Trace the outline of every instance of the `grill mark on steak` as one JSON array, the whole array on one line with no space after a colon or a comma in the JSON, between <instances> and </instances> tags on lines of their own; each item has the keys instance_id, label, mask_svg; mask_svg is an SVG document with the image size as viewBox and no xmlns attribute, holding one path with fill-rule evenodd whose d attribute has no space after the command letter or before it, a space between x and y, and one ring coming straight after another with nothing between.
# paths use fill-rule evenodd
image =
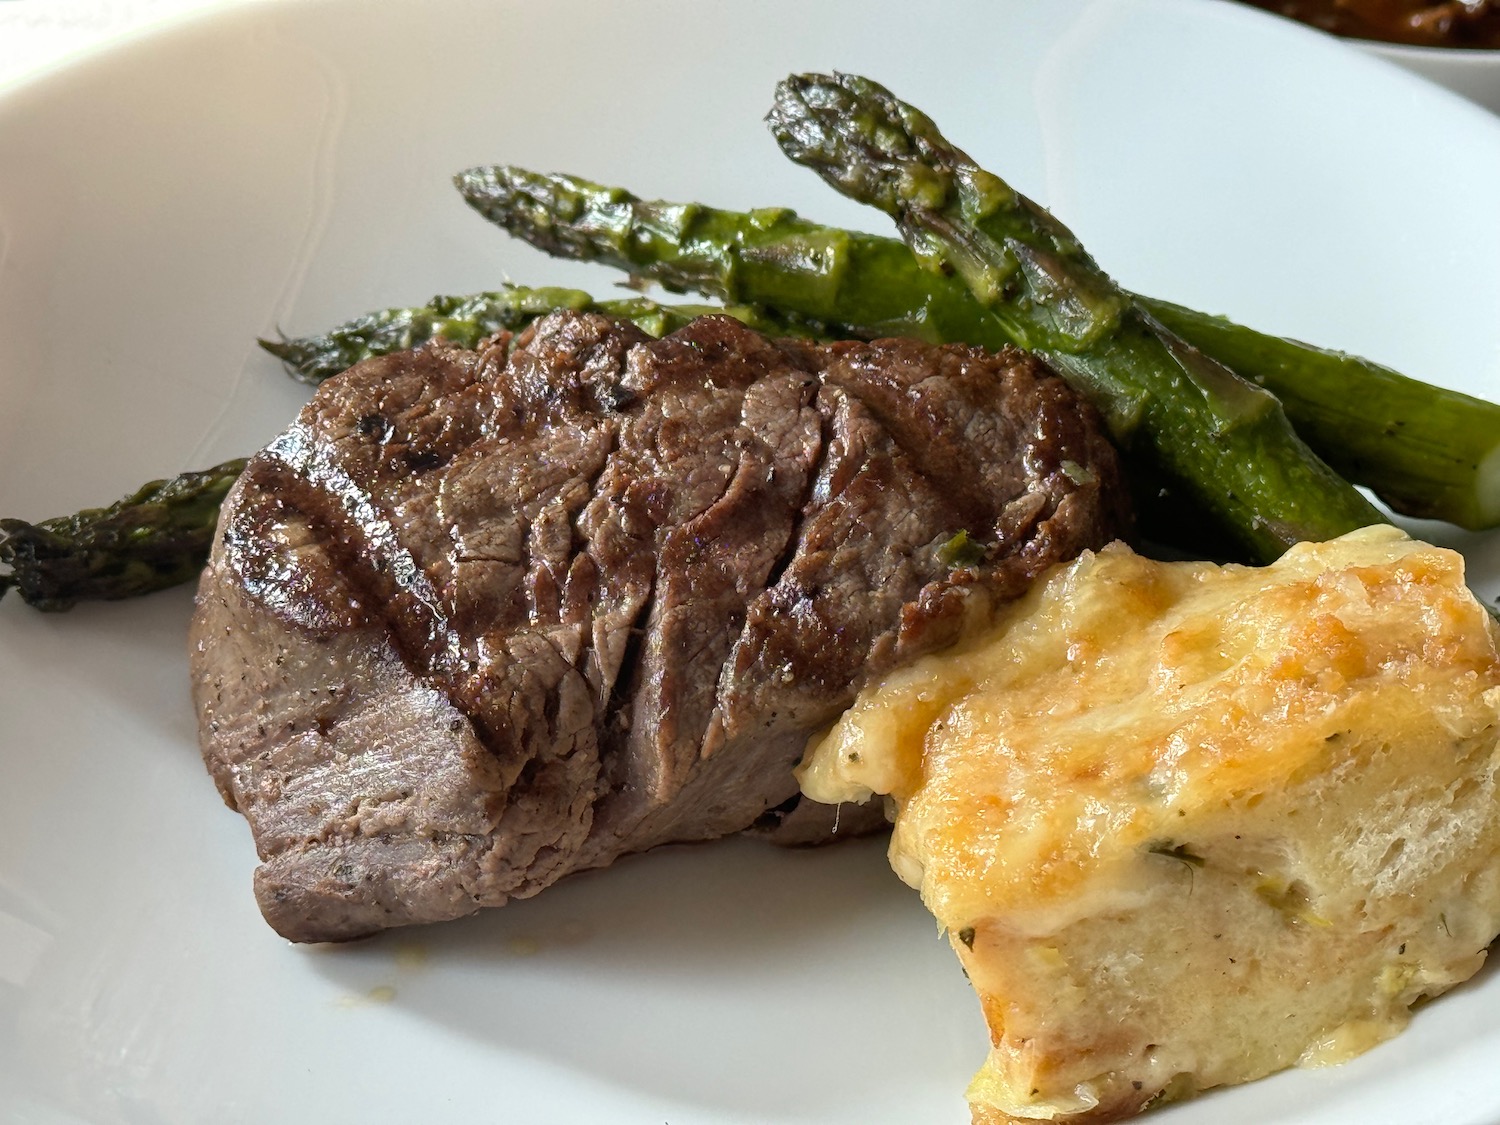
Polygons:
<instances>
[{"instance_id":1,"label":"grill mark on steak","mask_svg":"<svg viewBox=\"0 0 1500 1125\"><path fill-rule=\"evenodd\" d=\"M442 345L371 361L325 384L292 427L252 464L228 500L194 623L194 675L205 759L225 799L248 817L262 858L255 889L267 921L293 940L339 940L386 926L448 918L533 893L564 875L662 842L711 838L772 821L789 841L827 838L838 814L798 799L791 769L808 737L846 707L862 680L950 641L977 608L1019 595L1039 570L1117 535L1127 521L1116 463L1095 416L1033 359L903 341L825 345L767 341L725 317L706 318L660 341L593 315L566 313L543 319L509 349L504 336L472 353ZM961 529L992 546L972 567L945 566L940 547ZM1094 475L1063 473L1065 460Z\"/></svg>"},{"instance_id":2,"label":"grill mark on steak","mask_svg":"<svg viewBox=\"0 0 1500 1125\"><path fill-rule=\"evenodd\" d=\"M815 485L794 515L790 533L780 555L773 563L763 584L764 589L775 589L796 557L803 538L804 528L815 501L816 482L821 480L826 470L833 434L831 422L820 401L817 413L818 430L817 439L817 454L807 476ZM802 345L787 340L782 345L795 353ZM740 636L736 641L736 648L743 638L746 622L741 622Z\"/></svg>"},{"instance_id":3,"label":"grill mark on steak","mask_svg":"<svg viewBox=\"0 0 1500 1125\"><path fill-rule=\"evenodd\" d=\"M620 477L654 495L669 495L680 464L688 462L685 505L657 507L656 580L637 646L636 676L623 702L630 707L597 808L598 837L607 847L585 850L586 862L604 862L608 843L619 834L645 832L648 814L673 800L695 763L715 752L715 679L702 671L719 667L734 642L747 599L764 583L763 575L784 548L803 498L798 469L818 455L820 422L810 405L811 376L787 363L773 345L748 335L727 343L746 354L724 363L725 344L713 339L668 340L634 359L628 378L649 397L644 412L629 423L621 442L642 452L621 462ZM735 830L703 825L703 836ZM796 434L797 442L784 441L771 431ZM696 380L699 372L712 373L707 386Z\"/></svg>"}]
</instances>

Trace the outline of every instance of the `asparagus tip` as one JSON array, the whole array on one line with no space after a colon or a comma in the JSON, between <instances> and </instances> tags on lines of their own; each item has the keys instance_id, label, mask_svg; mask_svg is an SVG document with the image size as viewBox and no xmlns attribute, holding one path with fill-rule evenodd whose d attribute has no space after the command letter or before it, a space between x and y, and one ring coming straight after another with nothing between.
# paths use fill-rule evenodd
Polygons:
<instances>
[{"instance_id":1,"label":"asparagus tip","mask_svg":"<svg viewBox=\"0 0 1500 1125\"><path fill-rule=\"evenodd\" d=\"M778 84L767 122L784 153L795 162L813 169L847 194L852 194L898 218L915 206L939 206L951 190L952 168L973 162L946 140L927 116L873 80L854 74L792 74Z\"/></svg>"},{"instance_id":2,"label":"asparagus tip","mask_svg":"<svg viewBox=\"0 0 1500 1125\"><path fill-rule=\"evenodd\" d=\"M296 353L296 342L278 329L279 339L274 340L261 337L257 337L257 344L264 350L276 357L285 361L289 360Z\"/></svg>"},{"instance_id":3,"label":"asparagus tip","mask_svg":"<svg viewBox=\"0 0 1500 1125\"><path fill-rule=\"evenodd\" d=\"M257 337L257 344L265 351L279 359L290 376L298 381L316 385L332 371L323 370L322 357L313 340L288 337L278 328L279 341Z\"/></svg>"}]
</instances>

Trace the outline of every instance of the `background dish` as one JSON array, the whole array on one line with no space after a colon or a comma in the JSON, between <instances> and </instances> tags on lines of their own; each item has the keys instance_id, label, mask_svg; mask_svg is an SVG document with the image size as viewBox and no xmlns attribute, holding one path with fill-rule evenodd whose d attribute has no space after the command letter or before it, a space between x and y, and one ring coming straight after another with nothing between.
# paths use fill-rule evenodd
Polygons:
<instances>
[{"instance_id":1,"label":"background dish","mask_svg":"<svg viewBox=\"0 0 1500 1125\"><path fill-rule=\"evenodd\" d=\"M1490 50L1414 47L1369 42L1364 42L1359 45L1375 56L1384 58L1466 97L1494 113L1500 113L1500 50Z\"/></svg>"},{"instance_id":2,"label":"background dish","mask_svg":"<svg viewBox=\"0 0 1500 1125\"><path fill-rule=\"evenodd\" d=\"M1125 285L1382 360L1412 374L1494 398L1500 385L1500 219L1490 197L1500 174L1500 125L1474 107L1333 41L1247 9L1199 0L948 2L912 21L905 3L708 5L687 0L494 5L472 0L385 7L328 1L250 5L195 19L7 91L0 115L0 512L35 519L111 499L140 481L249 451L283 427L306 395L253 346L257 334L316 330L365 309L484 288L503 278L608 289L610 274L546 259L485 226L447 185L459 167L502 159L733 207L785 202L823 220L881 230L881 223L784 161L759 123L775 81L790 70L835 67L869 73L933 114L949 135L1063 217ZM919 905L886 869L877 841L790 855L740 841L643 856L487 916L338 949L292 949L262 925L248 891L253 857L244 823L221 807L195 753L182 647L190 597L183 591L46 618L8 599L0 616L0 1116L27 1123L495 1119L531 1122L963 1122L962 1088L983 1054L984 1027L962 976ZM1490 973L1420 1013L1407 1035L1340 1069L1287 1075L1164 1111L1159 1122L1492 1122L1500 1113L1500 982ZM1461 537L1483 593L1500 592L1500 539Z\"/></svg>"}]
</instances>

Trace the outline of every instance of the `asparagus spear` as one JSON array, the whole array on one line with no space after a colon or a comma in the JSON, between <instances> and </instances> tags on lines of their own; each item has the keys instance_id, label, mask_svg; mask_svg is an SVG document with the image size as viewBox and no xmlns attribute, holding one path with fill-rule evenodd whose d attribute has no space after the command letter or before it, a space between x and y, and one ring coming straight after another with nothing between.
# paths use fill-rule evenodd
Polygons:
<instances>
[{"instance_id":1,"label":"asparagus spear","mask_svg":"<svg viewBox=\"0 0 1500 1125\"><path fill-rule=\"evenodd\" d=\"M679 292L691 291L733 302L749 302L815 318L840 335L907 335L933 342L961 341L993 349L1021 339L974 299L961 278L923 269L900 240L819 226L783 208L734 213L700 205L646 200L578 178L500 166L471 169L455 178L468 203L514 235L559 256L604 262ZM1369 361L1274 337L1163 301L1136 298L1149 312L1184 340L1277 395L1302 438L1341 475L1371 488L1398 512L1447 520L1474 529L1500 525L1500 405L1423 384Z\"/></svg>"},{"instance_id":2,"label":"asparagus spear","mask_svg":"<svg viewBox=\"0 0 1500 1125\"><path fill-rule=\"evenodd\" d=\"M207 559L221 502L246 462L241 459L228 461L201 472L187 472L169 480L152 481L108 508L87 510L33 524L17 519L0 519L0 564L8 565L11 573L0 576L0 597L13 586L25 602L41 610L69 610L80 599L124 599L192 580Z\"/></svg>"},{"instance_id":3,"label":"asparagus spear","mask_svg":"<svg viewBox=\"0 0 1500 1125\"><path fill-rule=\"evenodd\" d=\"M421 307L387 309L365 314L314 337L258 341L263 348L284 361L291 375L313 385L372 356L388 354L440 337L467 348L502 329L517 331L544 314L562 309L596 312L635 323L651 336L662 336L707 313L724 313L772 336L820 335L819 326L791 316L779 316L766 310L743 305L721 308L696 305L667 306L640 297L596 302L584 291L552 287L532 288L508 285L499 290L460 297L440 295Z\"/></svg>"},{"instance_id":4,"label":"asparagus spear","mask_svg":"<svg viewBox=\"0 0 1500 1125\"><path fill-rule=\"evenodd\" d=\"M620 188L604 187L576 177L538 174L511 166L471 168L454 179L469 205L511 233L556 256L601 262L631 271L672 291L700 293L731 303L749 303L799 314L849 334L906 335L935 343L986 336L973 342L998 348L1005 340L961 285L946 284L918 269L900 240L863 235L811 223L782 207L737 214L695 204L644 201Z\"/></svg>"},{"instance_id":5,"label":"asparagus spear","mask_svg":"<svg viewBox=\"0 0 1500 1125\"><path fill-rule=\"evenodd\" d=\"M107 509L93 509L32 524L18 519L0 519L0 566L9 566L10 574L0 574L0 598L12 587L31 605L42 610L66 610L82 599L119 599L145 594L193 579L207 559L222 499L247 462L240 458L203 471L151 482ZM580 290L510 288L466 298L437 298L426 306L366 314L321 336L260 342L283 360L297 377L314 384L370 356L386 354L441 336L468 347L503 327L515 330L557 309L593 310L638 324L648 335L661 336L706 313L723 312L771 335L813 335L818 326L749 307L666 306L643 298L596 302Z\"/></svg>"},{"instance_id":6,"label":"asparagus spear","mask_svg":"<svg viewBox=\"0 0 1500 1125\"><path fill-rule=\"evenodd\" d=\"M951 145L927 117L866 78L807 74L782 81L768 122L784 152L848 196L891 214L917 258L932 270L953 271L1020 344L1042 353L1101 410L1118 444L1142 459L1204 511L1254 559L1271 562L1296 541L1326 539L1383 520L1378 511L1299 441L1276 398L1174 336L1101 271L1065 226Z\"/></svg>"},{"instance_id":7,"label":"asparagus spear","mask_svg":"<svg viewBox=\"0 0 1500 1125\"><path fill-rule=\"evenodd\" d=\"M1165 301L1140 299L1140 303L1168 329L1276 395L1300 436L1342 476L1370 488L1394 510L1412 516L1444 520L1475 531L1500 526L1500 405L1415 380L1371 361L1248 330L1224 318L1206 315Z\"/></svg>"}]
</instances>

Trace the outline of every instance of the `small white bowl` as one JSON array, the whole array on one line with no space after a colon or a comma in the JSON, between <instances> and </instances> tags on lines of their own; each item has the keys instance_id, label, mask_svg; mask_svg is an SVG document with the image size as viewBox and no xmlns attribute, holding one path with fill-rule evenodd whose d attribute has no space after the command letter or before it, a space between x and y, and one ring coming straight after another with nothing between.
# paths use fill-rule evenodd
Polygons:
<instances>
[{"instance_id":1,"label":"small white bowl","mask_svg":"<svg viewBox=\"0 0 1500 1125\"><path fill-rule=\"evenodd\" d=\"M1360 40L1357 45L1377 56L1386 59L1460 94L1495 113L1500 113L1500 49L1467 49L1407 46Z\"/></svg>"}]
</instances>

